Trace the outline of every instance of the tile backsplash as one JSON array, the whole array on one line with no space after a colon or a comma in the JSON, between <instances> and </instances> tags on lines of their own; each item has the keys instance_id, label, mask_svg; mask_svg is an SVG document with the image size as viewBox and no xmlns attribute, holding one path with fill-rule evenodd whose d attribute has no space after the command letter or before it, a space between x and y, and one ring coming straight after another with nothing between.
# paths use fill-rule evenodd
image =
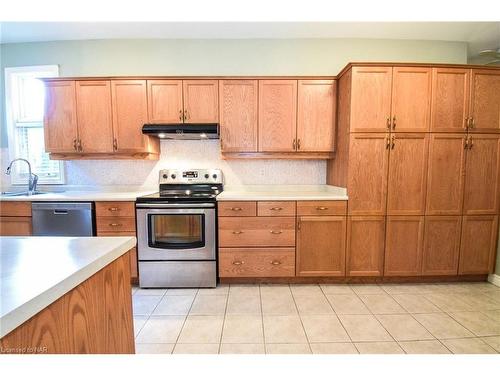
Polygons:
<instances>
[{"instance_id":1,"label":"tile backsplash","mask_svg":"<svg viewBox=\"0 0 500 375\"><path fill-rule=\"evenodd\" d=\"M158 181L158 173L160 169L173 168L218 168L223 170L226 185L267 184L326 184L326 160L265 160L237 159L225 160L221 157L219 140L184 140L180 141L170 140L162 140L161 145L161 155L159 161L127 160L81 160L65 162L66 184L71 185L101 186L118 185L127 185L142 186L148 188L156 188ZM8 181L3 177L1 185L9 185ZM3 156L7 156L8 152L2 152Z\"/></svg>"}]
</instances>

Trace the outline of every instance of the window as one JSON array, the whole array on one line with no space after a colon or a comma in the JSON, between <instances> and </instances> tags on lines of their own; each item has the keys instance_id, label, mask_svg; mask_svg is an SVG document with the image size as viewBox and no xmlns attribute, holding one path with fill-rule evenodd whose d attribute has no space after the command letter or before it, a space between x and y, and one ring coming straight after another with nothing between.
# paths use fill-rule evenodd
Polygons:
<instances>
[{"instance_id":1,"label":"window","mask_svg":"<svg viewBox=\"0 0 500 375\"><path fill-rule=\"evenodd\" d=\"M15 158L24 158L30 161L32 168L32 172L39 176L38 184L64 184L64 162L50 160L44 149L43 115L44 111L44 85L38 78L58 76L58 65L39 66L5 68L5 83L7 123L9 154L11 160ZM27 184L28 170L26 163L14 163L11 174L11 184Z\"/></svg>"}]
</instances>

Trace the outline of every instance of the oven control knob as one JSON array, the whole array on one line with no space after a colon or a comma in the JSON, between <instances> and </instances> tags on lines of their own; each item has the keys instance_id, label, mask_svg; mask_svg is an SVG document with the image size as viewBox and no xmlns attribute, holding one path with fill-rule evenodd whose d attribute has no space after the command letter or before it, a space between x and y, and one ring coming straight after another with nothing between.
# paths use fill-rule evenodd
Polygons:
<instances>
[{"instance_id":1,"label":"oven control knob","mask_svg":"<svg viewBox=\"0 0 500 375\"><path fill-rule=\"evenodd\" d=\"M209 178L209 174L205 174L204 176L207 180Z\"/></svg>"},{"instance_id":2,"label":"oven control knob","mask_svg":"<svg viewBox=\"0 0 500 375\"><path fill-rule=\"evenodd\" d=\"M173 180L174 178L175 180L176 176L175 174L171 174L171 176L170 176Z\"/></svg>"},{"instance_id":3,"label":"oven control knob","mask_svg":"<svg viewBox=\"0 0 500 375\"><path fill-rule=\"evenodd\" d=\"M214 174L212 175L213 179L217 179L218 175L217 177L217 174Z\"/></svg>"},{"instance_id":4,"label":"oven control knob","mask_svg":"<svg viewBox=\"0 0 500 375\"><path fill-rule=\"evenodd\" d=\"M162 176L165 180L166 178L167 180L168 176L167 174L163 174L163 176Z\"/></svg>"}]
</instances>

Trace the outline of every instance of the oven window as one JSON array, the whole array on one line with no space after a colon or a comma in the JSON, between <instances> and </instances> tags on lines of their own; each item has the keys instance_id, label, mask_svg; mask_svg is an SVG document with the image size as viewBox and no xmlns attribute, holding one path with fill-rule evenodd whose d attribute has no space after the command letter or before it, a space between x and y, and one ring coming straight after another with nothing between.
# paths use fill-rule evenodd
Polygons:
<instances>
[{"instance_id":1,"label":"oven window","mask_svg":"<svg viewBox=\"0 0 500 375\"><path fill-rule=\"evenodd\" d=\"M170 249L188 249L205 247L204 224L204 214L151 214L149 217L149 246L152 247Z\"/></svg>"}]
</instances>

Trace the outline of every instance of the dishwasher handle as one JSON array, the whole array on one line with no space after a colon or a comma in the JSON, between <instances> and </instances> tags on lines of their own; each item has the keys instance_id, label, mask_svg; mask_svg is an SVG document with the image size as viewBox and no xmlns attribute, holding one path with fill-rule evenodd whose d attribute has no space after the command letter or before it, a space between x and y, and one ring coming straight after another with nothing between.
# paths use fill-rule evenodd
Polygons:
<instances>
[{"instance_id":1,"label":"dishwasher handle","mask_svg":"<svg viewBox=\"0 0 500 375\"><path fill-rule=\"evenodd\" d=\"M68 210L64 209L54 209L53 213L56 215L66 215L68 214Z\"/></svg>"}]
</instances>

